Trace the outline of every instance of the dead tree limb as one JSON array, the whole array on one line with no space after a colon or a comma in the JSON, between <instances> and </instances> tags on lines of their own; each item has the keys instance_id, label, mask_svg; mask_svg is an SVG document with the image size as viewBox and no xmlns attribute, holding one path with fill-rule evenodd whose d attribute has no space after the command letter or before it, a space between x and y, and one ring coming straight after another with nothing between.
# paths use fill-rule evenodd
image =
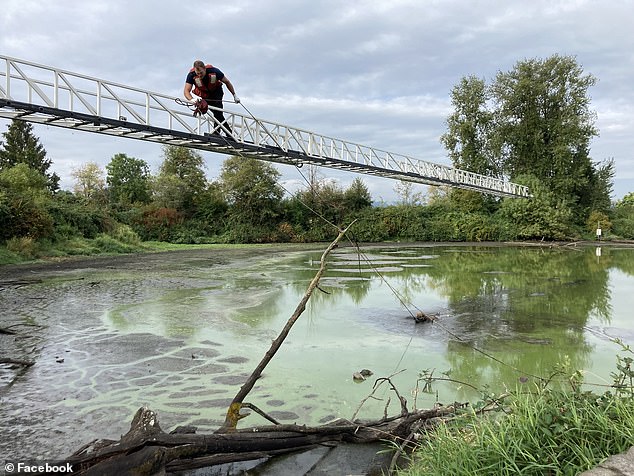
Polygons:
<instances>
[{"instance_id":1,"label":"dead tree limb","mask_svg":"<svg viewBox=\"0 0 634 476\"><path fill-rule=\"evenodd\" d=\"M253 387L265 368L277 352L288 335L293 325L304 311L307 303L318 284L326 268L326 259L329 254L336 246L356 220L339 232L335 240L329 245L322 255L319 269L309 285L303 297L300 301L295 310L278 336L272 343L269 349L255 369L233 399L227 411L225 422L215 433L223 433L236 430L238 421L248 415L240 413L244 400Z\"/></svg>"},{"instance_id":2,"label":"dead tree limb","mask_svg":"<svg viewBox=\"0 0 634 476\"><path fill-rule=\"evenodd\" d=\"M21 359L4 358L0 357L0 364L12 364L19 365L27 367L33 366L35 362L32 361L20 360Z\"/></svg>"},{"instance_id":3,"label":"dead tree limb","mask_svg":"<svg viewBox=\"0 0 634 476\"><path fill-rule=\"evenodd\" d=\"M156 413L146 407L140 408L135 415L129 430L119 441L107 440L96 440L80 449L60 464L71 463L74 473L83 476L133 474L140 476L184 471L226 463L274 457L281 454L309 449L317 445L345 442L354 443L370 443L387 440L398 442L411 437L412 431L420 427L421 422L452 416L456 410L453 406L418 411L377 421L355 422L341 419L318 427L288 424L239 429L228 433L198 434L167 434L160 427Z\"/></svg>"}]
</instances>

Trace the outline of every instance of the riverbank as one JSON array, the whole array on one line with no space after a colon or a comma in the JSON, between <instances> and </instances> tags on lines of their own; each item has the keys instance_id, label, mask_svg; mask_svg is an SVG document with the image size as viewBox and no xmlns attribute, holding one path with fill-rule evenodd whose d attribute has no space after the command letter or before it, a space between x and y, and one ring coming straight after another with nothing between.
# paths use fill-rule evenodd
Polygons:
<instances>
[{"instance_id":1,"label":"riverbank","mask_svg":"<svg viewBox=\"0 0 634 476\"><path fill-rule=\"evenodd\" d=\"M122 263L134 256L159 254L163 252L193 252L203 250L216 250L228 252L238 252L242 250L281 251L305 250L318 248L325 249L329 243L274 243L252 244L175 244L163 242L142 242L137 245L132 246L121 243L122 248L112 247L108 249L101 249L90 240L83 239L79 242L75 242L74 249L72 243L55 248L41 249L37 253L27 252L23 255L17 252L8 250L5 246L0 246L0 269L10 265L36 268L51 266L62 268L70 268L76 263L86 263L93 259L97 263L106 259ZM617 246L634 247L634 240L613 240L611 241L586 241L564 242L529 241L517 242L375 242L358 244L362 248L369 248L387 246L407 246L426 247L459 246L485 246L489 247L502 246L540 247L549 248L553 247L602 246ZM339 247L347 247L354 246L349 242L343 241Z\"/></svg>"}]
</instances>

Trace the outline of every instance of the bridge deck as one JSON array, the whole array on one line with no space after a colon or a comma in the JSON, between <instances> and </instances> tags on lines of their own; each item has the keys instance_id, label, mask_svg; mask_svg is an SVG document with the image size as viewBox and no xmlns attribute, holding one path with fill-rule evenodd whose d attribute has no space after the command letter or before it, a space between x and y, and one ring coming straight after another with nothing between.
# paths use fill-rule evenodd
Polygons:
<instances>
[{"instance_id":1,"label":"bridge deck","mask_svg":"<svg viewBox=\"0 0 634 476\"><path fill-rule=\"evenodd\" d=\"M530 197L528 188L514 183L361 145L281 124L259 119L247 114L225 110L225 117L233 133L233 140L210 134L218 125L211 114L195 118L188 109L177 105L174 97L102 80L0 55L0 117L16 119L91 132L192 148L230 155L242 155L268 161L299 166L308 164L431 185L446 185L506 197Z\"/></svg>"}]
</instances>

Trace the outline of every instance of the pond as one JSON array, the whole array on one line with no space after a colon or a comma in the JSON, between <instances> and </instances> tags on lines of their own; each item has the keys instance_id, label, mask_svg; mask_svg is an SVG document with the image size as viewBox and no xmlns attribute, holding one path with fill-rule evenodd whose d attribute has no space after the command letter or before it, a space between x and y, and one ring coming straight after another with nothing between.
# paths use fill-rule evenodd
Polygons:
<instances>
[{"instance_id":1,"label":"pond","mask_svg":"<svg viewBox=\"0 0 634 476\"><path fill-rule=\"evenodd\" d=\"M612 339L634 342L634 248L615 246L398 245L334 249L319 289L246 400L284 423L317 424L336 418L381 418L386 406L390 414L399 413L398 395L384 383L368 398L377 379L388 377L410 407L427 408L438 402L477 401L482 394L474 389L498 392L533 383L563 364L582 370L590 389L600 393L607 390L620 348ZM325 245L311 247L253 247L238 250L208 249L96 259L47 265L0 268L0 328L10 328L16 335L0 334L1 356L36 361L31 368L0 364L0 453L14 459L63 458L95 438L119 439L127 431L134 412L144 404L156 411L165 432L179 425L195 425L200 433L213 431L222 423L227 406L294 311L316 271ZM241 428L269 423L254 413L239 423ZM374 374L363 382L354 381L353 372L369 368ZM445 378L424 390L424 374ZM420 310L436 321L416 323L413 316Z\"/></svg>"}]
</instances>

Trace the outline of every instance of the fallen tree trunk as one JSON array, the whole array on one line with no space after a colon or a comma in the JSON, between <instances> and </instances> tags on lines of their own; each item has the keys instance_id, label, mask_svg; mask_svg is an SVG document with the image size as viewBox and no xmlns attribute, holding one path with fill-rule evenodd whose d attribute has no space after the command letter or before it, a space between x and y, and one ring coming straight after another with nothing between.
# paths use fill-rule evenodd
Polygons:
<instances>
[{"instance_id":1,"label":"fallen tree trunk","mask_svg":"<svg viewBox=\"0 0 634 476\"><path fill-rule=\"evenodd\" d=\"M33 366L35 362L19 359L8 358L0 357L0 364L10 364L19 365L27 367Z\"/></svg>"},{"instance_id":2,"label":"fallen tree trunk","mask_svg":"<svg viewBox=\"0 0 634 476\"><path fill-rule=\"evenodd\" d=\"M316 427L293 425L278 425L239 429L231 433L193 434L166 433L161 429L155 412L146 407L139 408L132 422L130 430L119 441L107 440L96 440L83 447L60 464L71 463L74 474L92 476L120 475L124 474L147 475L171 473L233 462L267 458L310 448L320 444L345 442L358 443L369 443L385 440L400 441L410 437L412 427L454 414L454 407L449 406L426 410L415 411L405 415L369 422L338 420L332 423Z\"/></svg>"}]
</instances>

